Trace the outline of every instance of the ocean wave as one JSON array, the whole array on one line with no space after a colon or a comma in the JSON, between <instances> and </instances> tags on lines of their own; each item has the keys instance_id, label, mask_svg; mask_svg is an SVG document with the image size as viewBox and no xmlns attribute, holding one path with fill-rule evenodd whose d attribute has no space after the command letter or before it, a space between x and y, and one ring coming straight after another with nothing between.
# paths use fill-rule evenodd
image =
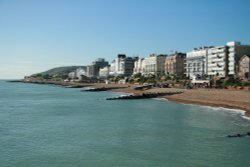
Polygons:
<instances>
[{"instance_id":1,"label":"ocean wave","mask_svg":"<svg viewBox=\"0 0 250 167\"><path fill-rule=\"evenodd\" d=\"M241 117L250 121L250 117L248 117L244 115Z\"/></svg>"},{"instance_id":2,"label":"ocean wave","mask_svg":"<svg viewBox=\"0 0 250 167\"><path fill-rule=\"evenodd\" d=\"M170 101L168 99L164 98L154 98L152 99L163 101Z\"/></svg>"},{"instance_id":3,"label":"ocean wave","mask_svg":"<svg viewBox=\"0 0 250 167\"><path fill-rule=\"evenodd\" d=\"M233 115L234 116L236 115L248 120L250 120L250 118L245 115L246 111L244 110L238 109L234 109L222 107L206 106L195 104L184 104L182 105L196 106L207 109L215 111L222 111Z\"/></svg>"},{"instance_id":4,"label":"ocean wave","mask_svg":"<svg viewBox=\"0 0 250 167\"><path fill-rule=\"evenodd\" d=\"M245 112L247 111L239 109L234 109L222 107L218 107L208 106L202 106L200 107L211 109L216 111L221 110L226 111L231 113L242 114L240 115L245 115Z\"/></svg>"},{"instance_id":5,"label":"ocean wave","mask_svg":"<svg viewBox=\"0 0 250 167\"><path fill-rule=\"evenodd\" d=\"M247 111L239 109L234 109L222 107L207 106L206 106L195 104L183 104L186 105L197 106L203 108L210 109L216 111L221 111L221 110L230 112L240 114L245 115L245 112Z\"/></svg>"}]
</instances>

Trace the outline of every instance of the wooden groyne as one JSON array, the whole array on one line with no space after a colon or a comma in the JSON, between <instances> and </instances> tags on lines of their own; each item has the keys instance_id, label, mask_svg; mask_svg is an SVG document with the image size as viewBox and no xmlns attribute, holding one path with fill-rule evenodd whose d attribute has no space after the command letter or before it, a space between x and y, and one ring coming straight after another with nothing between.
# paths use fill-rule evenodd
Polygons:
<instances>
[{"instance_id":1,"label":"wooden groyne","mask_svg":"<svg viewBox=\"0 0 250 167\"><path fill-rule=\"evenodd\" d=\"M250 132L248 132L244 134L237 134L231 135L227 135L228 138L236 138L237 136L237 138L241 137L245 137L250 136Z\"/></svg>"},{"instance_id":2,"label":"wooden groyne","mask_svg":"<svg viewBox=\"0 0 250 167\"><path fill-rule=\"evenodd\" d=\"M15 83L19 83L24 81L22 80L10 80L6 82Z\"/></svg>"},{"instance_id":3,"label":"wooden groyne","mask_svg":"<svg viewBox=\"0 0 250 167\"><path fill-rule=\"evenodd\" d=\"M90 84L78 83L66 82L60 81L56 81L40 80L14 80L10 81L7 82L19 82L24 83L39 84L53 85L60 86L67 88L82 88L90 86L93 86Z\"/></svg>"},{"instance_id":4,"label":"wooden groyne","mask_svg":"<svg viewBox=\"0 0 250 167\"><path fill-rule=\"evenodd\" d=\"M80 90L83 91L87 91L94 92L105 91L117 89L121 89L126 88L128 87L100 87L96 88L92 88L84 90Z\"/></svg>"},{"instance_id":5,"label":"wooden groyne","mask_svg":"<svg viewBox=\"0 0 250 167\"><path fill-rule=\"evenodd\" d=\"M182 92L164 92L160 93L144 93L139 95L135 95L121 96L112 98L108 98L105 100L127 100L142 99L157 98L157 97L166 96L177 94L184 93Z\"/></svg>"}]
</instances>

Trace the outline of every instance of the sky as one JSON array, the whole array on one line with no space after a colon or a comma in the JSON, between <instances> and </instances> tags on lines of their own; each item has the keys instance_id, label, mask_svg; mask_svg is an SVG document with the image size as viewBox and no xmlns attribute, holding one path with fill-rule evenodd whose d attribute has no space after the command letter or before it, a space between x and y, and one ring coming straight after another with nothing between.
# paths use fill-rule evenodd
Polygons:
<instances>
[{"instance_id":1,"label":"sky","mask_svg":"<svg viewBox=\"0 0 250 167\"><path fill-rule=\"evenodd\" d=\"M0 0L0 79L19 79L25 76L44 71L55 67L77 65L87 65L98 58L104 58L110 62L120 53L132 56L146 57L150 54L154 53L159 54L169 54L173 51L187 52L192 50L195 47L217 45L224 45L229 41L241 41L242 44L250 44L250 14L249 12L250 0L197 0Z\"/></svg>"}]
</instances>

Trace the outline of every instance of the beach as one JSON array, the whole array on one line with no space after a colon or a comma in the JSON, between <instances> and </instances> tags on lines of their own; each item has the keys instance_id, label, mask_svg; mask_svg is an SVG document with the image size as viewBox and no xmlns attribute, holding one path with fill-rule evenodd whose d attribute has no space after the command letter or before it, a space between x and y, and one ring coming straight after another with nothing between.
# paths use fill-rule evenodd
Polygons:
<instances>
[{"instance_id":1,"label":"beach","mask_svg":"<svg viewBox=\"0 0 250 167\"><path fill-rule=\"evenodd\" d=\"M139 85L127 84L95 84L90 87L95 88L105 87L109 88L117 88L115 89L111 89L111 91L129 93L135 94L150 93L173 92L182 92L184 93L169 95L171 96L162 96L162 98L164 98L170 101L179 103L192 104L207 106L217 107L221 107L233 109L238 109L246 111L245 114L246 116L250 117L250 91L238 90L216 89L190 89L164 88L155 88L139 91L141 90L134 90L134 87L136 87ZM116 89L119 87L121 87L120 89Z\"/></svg>"}]
</instances>

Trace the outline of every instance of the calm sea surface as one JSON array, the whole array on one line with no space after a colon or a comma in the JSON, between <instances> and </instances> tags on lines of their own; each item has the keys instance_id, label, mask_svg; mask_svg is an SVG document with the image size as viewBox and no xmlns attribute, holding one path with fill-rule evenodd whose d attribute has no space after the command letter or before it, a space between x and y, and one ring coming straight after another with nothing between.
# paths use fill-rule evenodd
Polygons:
<instances>
[{"instance_id":1,"label":"calm sea surface","mask_svg":"<svg viewBox=\"0 0 250 167\"><path fill-rule=\"evenodd\" d=\"M0 167L33 167L37 166L48 167L74 167L78 166L89 167L140 167L193 166L246 167L250 167L250 137L238 138L225 138L227 134L244 133L250 131L250 121L241 117L239 113L229 110L178 104L157 99L146 100L110 101L104 100L108 97L118 96L118 93L106 92L80 92L80 89L69 89L55 86L14 83L8 83L0 80Z\"/></svg>"}]
</instances>

